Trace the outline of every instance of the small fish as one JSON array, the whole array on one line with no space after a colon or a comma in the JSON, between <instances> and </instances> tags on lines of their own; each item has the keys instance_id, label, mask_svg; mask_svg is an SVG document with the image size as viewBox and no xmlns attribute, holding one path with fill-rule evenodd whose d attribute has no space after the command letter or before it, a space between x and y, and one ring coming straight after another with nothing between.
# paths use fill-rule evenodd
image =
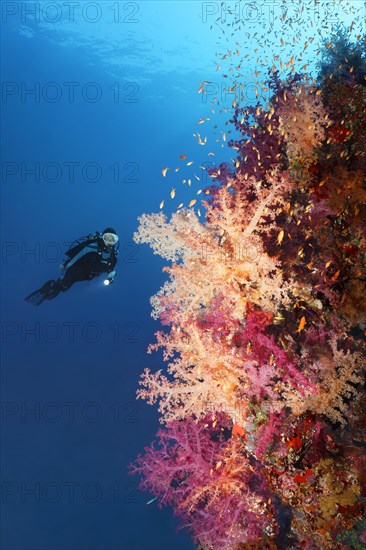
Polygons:
<instances>
[{"instance_id":1,"label":"small fish","mask_svg":"<svg viewBox=\"0 0 366 550\"><path fill-rule=\"evenodd\" d=\"M178 157L182 160L184 160L188 157L185 155L180 155L180 157Z\"/></svg>"},{"instance_id":2,"label":"small fish","mask_svg":"<svg viewBox=\"0 0 366 550\"><path fill-rule=\"evenodd\" d=\"M204 138L204 140L202 140L200 135L201 134L197 133L198 144L203 145L205 145L207 141L207 137Z\"/></svg>"},{"instance_id":3,"label":"small fish","mask_svg":"<svg viewBox=\"0 0 366 550\"><path fill-rule=\"evenodd\" d=\"M175 196L175 190L173 187L170 193L170 197L173 199Z\"/></svg>"},{"instance_id":4,"label":"small fish","mask_svg":"<svg viewBox=\"0 0 366 550\"><path fill-rule=\"evenodd\" d=\"M197 203L196 199L192 199L189 203L189 207L190 207Z\"/></svg>"},{"instance_id":5,"label":"small fish","mask_svg":"<svg viewBox=\"0 0 366 550\"><path fill-rule=\"evenodd\" d=\"M304 328L306 323L306 319L305 316L303 316L300 321L298 328L296 331L298 333L300 333Z\"/></svg>"},{"instance_id":6,"label":"small fish","mask_svg":"<svg viewBox=\"0 0 366 550\"><path fill-rule=\"evenodd\" d=\"M280 246L282 242L284 237L284 230L281 230L278 235L277 240L277 241Z\"/></svg>"},{"instance_id":7,"label":"small fish","mask_svg":"<svg viewBox=\"0 0 366 550\"><path fill-rule=\"evenodd\" d=\"M189 166L193 164L193 161L189 161L187 164L187 166Z\"/></svg>"},{"instance_id":8,"label":"small fish","mask_svg":"<svg viewBox=\"0 0 366 550\"><path fill-rule=\"evenodd\" d=\"M162 209L164 205L164 201L165 200L161 201L159 206L160 208L161 209Z\"/></svg>"},{"instance_id":9,"label":"small fish","mask_svg":"<svg viewBox=\"0 0 366 550\"><path fill-rule=\"evenodd\" d=\"M162 171L163 178L164 177L166 177L167 171L170 169L168 168L164 168Z\"/></svg>"}]
</instances>

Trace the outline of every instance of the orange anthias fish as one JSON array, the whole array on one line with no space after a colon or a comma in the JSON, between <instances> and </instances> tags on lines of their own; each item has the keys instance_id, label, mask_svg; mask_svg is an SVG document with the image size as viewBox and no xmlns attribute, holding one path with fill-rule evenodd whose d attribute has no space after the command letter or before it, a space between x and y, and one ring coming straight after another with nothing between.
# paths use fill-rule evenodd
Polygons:
<instances>
[{"instance_id":1,"label":"orange anthias fish","mask_svg":"<svg viewBox=\"0 0 366 550\"><path fill-rule=\"evenodd\" d=\"M306 323L306 319L305 316L303 316L300 321L298 328L296 331L296 332L300 333L304 328Z\"/></svg>"},{"instance_id":2,"label":"orange anthias fish","mask_svg":"<svg viewBox=\"0 0 366 550\"><path fill-rule=\"evenodd\" d=\"M277 240L277 241L280 246L282 242L284 237L284 230L281 230L278 235Z\"/></svg>"}]
</instances>

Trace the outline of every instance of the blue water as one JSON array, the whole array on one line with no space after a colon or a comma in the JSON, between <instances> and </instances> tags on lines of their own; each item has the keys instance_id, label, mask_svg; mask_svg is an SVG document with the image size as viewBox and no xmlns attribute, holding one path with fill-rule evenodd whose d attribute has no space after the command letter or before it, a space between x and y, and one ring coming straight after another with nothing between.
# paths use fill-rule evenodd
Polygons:
<instances>
[{"instance_id":1,"label":"blue water","mask_svg":"<svg viewBox=\"0 0 366 550\"><path fill-rule=\"evenodd\" d=\"M211 160L197 145L193 132L208 135L196 125L200 117L210 117L210 101L197 91L201 82L210 80L219 90L223 81L217 76L215 52L223 52L221 29L213 24L217 18L217 2L77 2L73 21L68 2L2 2L2 361L2 549L11 550L188 550L194 547L187 534L176 531L177 523L169 509L159 510L154 503L147 505L150 496L137 491L137 479L128 475L127 466L150 443L159 425L156 409L134 398L140 373L146 366L153 370L161 367L161 354L146 355L147 347L160 325L151 319L149 299L164 282L163 262L144 246L138 247L131 241L141 213L158 211L160 200L165 200L168 215L182 200L187 202L206 181L201 165ZM37 309L23 301L25 296L49 279L58 277L64 250L76 238L111 226L117 229L121 245L115 285L104 287L101 279L77 284L69 291ZM192 171L178 160L183 153L193 161L201 181L194 181L194 191L180 183L182 178L193 178ZM214 144L217 161L230 159L232 153ZM180 190L174 202L168 197L172 186ZM162 178L161 169L170 166L169 178ZM232 103L224 95L220 100L227 108ZM174 173L175 166L182 166L180 173Z\"/></svg>"},{"instance_id":2,"label":"blue water","mask_svg":"<svg viewBox=\"0 0 366 550\"><path fill-rule=\"evenodd\" d=\"M211 60L200 59L197 67L189 67L189 55L193 50L193 30L180 31L179 42L171 27L171 36L160 36L158 26L169 28L167 17L176 30L180 22L157 3L156 26L151 20L155 10L143 2L134 22L113 23L104 1L98 39L93 41L95 26L79 17L74 25L44 25L31 17L22 25L21 14L8 16L3 28L3 82L19 88L16 94L3 96L3 174L2 379L2 548L9 550L116 550L189 549L194 547L186 534L176 532L177 523L169 510L158 510L155 503L146 506L150 496L137 491L137 479L127 474L127 465L150 443L159 425L155 409L135 399L139 375L146 366L156 370L161 363L160 354L146 355L146 349L159 325L151 319L149 299L162 284L161 261L146 248L133 245L132 238L140 213L156 210L171 188L160 175L167 161L178 160L183 142L185 154L197 154L192 135L203 105L196 93L206 65L211 68ZM57 278L66 242L108 226L116 227L121 241L116 283L107 289L100 280L76 284L69 292L36 309L22 299L50 278ZM72 104L65 81L79 83ZM38 82L40 93L34 96L24 93ZM174 68L173 55L182 65ZM102 95L92 103L94 92ZM110 45L105 54L103 40ZM36 168L36 177L27 171ZM112 64L112 51L118 66ZM74 163L74 175L69 164Z\"/></svg>"}]
</instances>

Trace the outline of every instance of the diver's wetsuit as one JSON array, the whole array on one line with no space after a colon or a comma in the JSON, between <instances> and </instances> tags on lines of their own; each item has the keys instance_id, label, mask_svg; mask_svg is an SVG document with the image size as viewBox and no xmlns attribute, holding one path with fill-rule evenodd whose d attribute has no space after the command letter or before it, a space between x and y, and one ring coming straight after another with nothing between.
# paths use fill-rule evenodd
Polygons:
<instances>
[{"instance_id":1,"label":"diver's wetsuit","mask_svg":"<svg viewBox=\"0 0 366 550\"><path fill-rule=\"evenodd\" d=\"M68 257L64 264L64 273L60 279L47 281L42 287L25 298L26 301L38 306L44 301L53 299L62 291L68 290L75 282L92 279L103 273L112 273L117 262L117 251L114 246L108 247L104 244L101 234L97 233L96 235L78 244L66 253Z\"/></svg>"}]
</instances>

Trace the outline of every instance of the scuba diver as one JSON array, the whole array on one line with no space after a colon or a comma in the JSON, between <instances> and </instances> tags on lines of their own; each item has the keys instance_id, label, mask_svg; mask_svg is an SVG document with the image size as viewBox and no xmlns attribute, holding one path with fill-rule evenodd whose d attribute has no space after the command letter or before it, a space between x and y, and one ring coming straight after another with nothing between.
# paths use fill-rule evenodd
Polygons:
<instances>
[{"instance_id":1,"label":"scuba diver","mask_svg":"<svg viewBox=\"0 0 366 550\"><path fill-rule=\"evenodd\" d=\"M48 281L39 289L27 296L25 300L37 306L46 300L52 300L61 292L65 292L76 282L86 280L90 280L104 273L108 274L107 278L103 281L105 285L112 284L116 275L115 267L117 262L118 250L118 237L114 228L107 228L101 233L97 232L93 234L81 238L74 242L66 253L67 259L61 264L60 268L63 272L62 276L57 280L52 280Z\"/></svg>"}]
</instances>

